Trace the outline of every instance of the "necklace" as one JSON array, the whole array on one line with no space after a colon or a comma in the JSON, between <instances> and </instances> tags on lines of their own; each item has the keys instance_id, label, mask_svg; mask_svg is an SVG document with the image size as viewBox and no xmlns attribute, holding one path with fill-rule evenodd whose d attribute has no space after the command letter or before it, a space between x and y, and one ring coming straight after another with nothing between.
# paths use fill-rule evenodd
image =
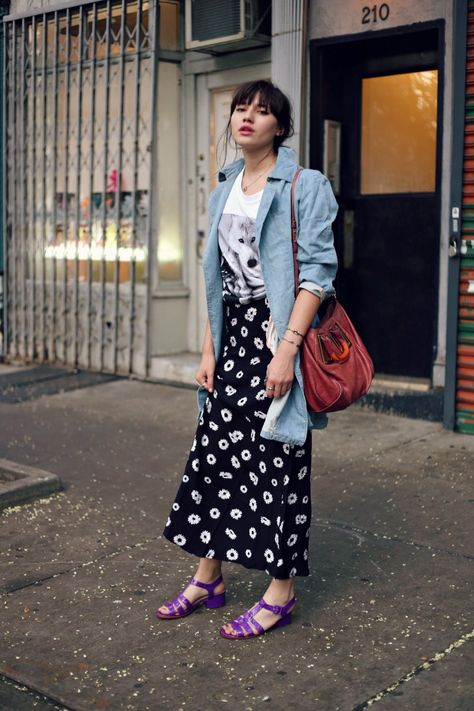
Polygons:
<instances>
[{"instance_id":1,"label":"necklace","mask_svg":"<svg viewBox=\"0 0 474 711\"><path fill-rule=\"evenodd\" d=\"M262 176L270 172L273 168L276 162L276 160L270 167L270 168L258 175L257 178L252 181L244 187L243 185L243 181L245 173L245 169L244 167L244 172L242 176L242 189L244 193L246 193L249 187L259 180Z\"/></svg>"}]
</instances>

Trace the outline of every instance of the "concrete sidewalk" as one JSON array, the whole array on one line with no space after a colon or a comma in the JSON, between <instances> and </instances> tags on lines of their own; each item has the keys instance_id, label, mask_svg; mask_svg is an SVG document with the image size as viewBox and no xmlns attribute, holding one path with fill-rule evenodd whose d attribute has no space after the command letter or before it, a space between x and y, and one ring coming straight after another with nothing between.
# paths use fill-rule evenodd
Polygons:
<instances>
[{"instance_id":1,"label":"concrete sidewalk","mask_svg":"<svg viewBox=\"0 0 474 711\"><path fill-rule=\"evenodd\" d=\"M446 432L438 424L377 414L356 406L332 416L328 430L313 433L313 523L310 550L311 577L297 580L298 602L293 625L247 642L231 642L218 637L219 626L254 603L266 589L267 575L229 563L223 565L229 601L224 609L199 611L180 621L157 621L153 611L166 599L176 594L193 571L197 560L166 541L161 535L191 444L196 425L196 396L193 390L121 380L21 402L0 404L0 457L54 472L63 481L64 490L47 498L4 510L0 518L1 589L0 710L64 708L82 710L186 711L315 709L323 711L350 711L374 707L383 711L470 711L474 708L472 611L474 438Z\"/></svg>"}]
</instances>

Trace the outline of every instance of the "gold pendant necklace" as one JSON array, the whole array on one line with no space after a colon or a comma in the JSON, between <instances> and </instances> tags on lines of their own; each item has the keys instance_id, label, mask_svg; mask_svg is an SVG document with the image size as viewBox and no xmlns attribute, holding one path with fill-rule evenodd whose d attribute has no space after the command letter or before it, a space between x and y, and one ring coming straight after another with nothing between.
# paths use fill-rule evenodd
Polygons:
<instances>
[{"instance_id":1,"label":"gold pendant necklace","mask_svg":"<svg viewBox=\"0 0 474 711\"><path fill-rule=\"evenodd\" d=\"M243 187L243 182L245 173L245 169L244 167L244 172L242 176L241 184L243 193L244 192L245 194L250 186L251 186L256 182L264 175L272 170L276 163L276 160L270 167L270 168L265 171L258 176L257 177L254 181L250 182L247 186Z\"/></svg>"}]
</instances>

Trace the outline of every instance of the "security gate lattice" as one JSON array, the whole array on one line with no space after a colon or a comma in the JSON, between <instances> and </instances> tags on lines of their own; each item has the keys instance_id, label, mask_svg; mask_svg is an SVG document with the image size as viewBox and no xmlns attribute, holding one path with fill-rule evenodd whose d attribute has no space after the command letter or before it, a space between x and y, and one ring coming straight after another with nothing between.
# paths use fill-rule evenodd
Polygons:
<instances>
[{"instance_id":1,"label":"security gate lattice","mask_svg":"<svg viewBox=\"0 0 474 711\"><path fill-rule=\"evenodd\" d=\"M153 251L151 243L151 187L153 183L153 128L155 123L157 14L155 1L106 0L63 10L52 10L25 18L9 19L5 27L6 215L6 351L8 358L63 363L95 370L146 375L149 349L150 268Z\"/></svg>"}]
</instances>

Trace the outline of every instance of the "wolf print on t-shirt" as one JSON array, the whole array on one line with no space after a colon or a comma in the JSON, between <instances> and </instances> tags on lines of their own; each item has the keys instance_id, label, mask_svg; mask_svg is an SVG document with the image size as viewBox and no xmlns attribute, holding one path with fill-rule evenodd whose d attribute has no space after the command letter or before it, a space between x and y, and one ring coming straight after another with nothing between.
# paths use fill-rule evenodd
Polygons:
<instances>
[{"instance_id":1,"label":"wolf print on t-shirt","mask_svg":"<svg viewBox=\"0 0 474 711\"><path fill-rule=\"evenodd\" d=\"M223 301L234 301L246 304L253 300L260 299L265 296L265 289L258 250L255 238L255 220L249 217L228 213L223 213L219 223L219 246L221 254L221 271L223 282Z\"/></svg>"}]
</instances>

